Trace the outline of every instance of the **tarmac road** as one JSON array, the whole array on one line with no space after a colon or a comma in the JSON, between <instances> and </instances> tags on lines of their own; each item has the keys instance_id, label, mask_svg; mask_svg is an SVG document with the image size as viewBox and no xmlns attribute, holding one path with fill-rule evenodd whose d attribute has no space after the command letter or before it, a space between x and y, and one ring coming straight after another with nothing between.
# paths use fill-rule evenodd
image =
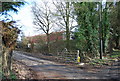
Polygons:
<instances>
[{"instance_id":1,"label":"tarmac road","mask_svg":"<svg viewBox=\"0 0 120 81\"><path fill-rule=\"evenodd\" d=\"M14 59L21 62L26 65L29 67L27 68L30 68L35 72L37 76L36 75L36 79L119 79L119 73L120 75L119 67L120 69L120 64L117 63L120 63L119 61L115 64L113 66L102 69L96 69L92 71L90 70L91 71L83 69L82 69L72 66L63 64L50 61L46 60L40 59L33 57L25 55L20 52L14 51L13 55L13 59Z\"/></svg>"}]
</instances>

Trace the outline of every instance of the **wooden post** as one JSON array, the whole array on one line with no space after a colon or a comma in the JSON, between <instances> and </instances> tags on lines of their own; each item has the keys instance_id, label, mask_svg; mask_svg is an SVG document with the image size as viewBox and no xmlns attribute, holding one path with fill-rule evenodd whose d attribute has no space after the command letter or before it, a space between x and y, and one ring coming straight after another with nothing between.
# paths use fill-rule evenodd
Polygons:
<instances>
[{"instance_id":1,"label":"wooden post","mask_svg":"<svg viewBox=\"0 0 120 81\"><path fill-rule=\"evenodd\" d=\"M2 22L0 20L0 79L2 79L2 72L3 74L2 69L2 54L3 50L2 43Z\"/></svg>"},{"instance_id":2,"label":"wooden post","mask_svg":"<svg viewBox=\"0 0 120 81\"><path fill-rule=\"evenodd\" d=\"M0 81L1 81L2 77L2 72L3 74L2 69L2 53L3 55L2 51L3 53L2 40L2 29L3 25L1 20L0 23ZM2 12L2 2L0 0L0 12Z\"/></svg>"}]
</instances>

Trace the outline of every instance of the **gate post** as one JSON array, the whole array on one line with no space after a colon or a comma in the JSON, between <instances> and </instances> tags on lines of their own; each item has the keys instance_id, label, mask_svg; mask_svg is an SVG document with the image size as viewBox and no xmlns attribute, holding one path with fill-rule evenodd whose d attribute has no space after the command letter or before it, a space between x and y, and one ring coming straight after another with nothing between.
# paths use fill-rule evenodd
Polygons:
<instances>
[{"instance_id":1,"label":"gate post","mask_svg":"<svg viewBox=\"0 0 120 81\"><path fill-rule=\"evenodd\" d=\"M79 49L78 51L77 49L77 61L79 64L80 60Z\"/></svg>"}]
</instances>

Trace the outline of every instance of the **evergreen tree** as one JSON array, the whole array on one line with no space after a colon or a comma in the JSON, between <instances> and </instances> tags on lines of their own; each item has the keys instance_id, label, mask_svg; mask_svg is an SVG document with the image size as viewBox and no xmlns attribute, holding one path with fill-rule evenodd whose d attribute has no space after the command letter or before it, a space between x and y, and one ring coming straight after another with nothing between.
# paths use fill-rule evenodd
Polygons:
<instances>
[{"instance_id":1,"label":"evergreen tree","mask_svg":"<svg viewBox=\"0 0 120 81\"><path fill-rule=\"evenodd\" d=\"M13 24L17 22L13 21L10 21L8 22L4 20L0 22L0 30L1 28L0 33L0 40L1 38L0 43L0 48L1 46L0 53L0 59L1 63L0 63L2 66L1 71L2 69L2 74L7 78L9 78L10 73L11 69L11 61L12 51L14 48L16 43L17 37L19 33L19 29ZM1 9L0 13L1 11L2 15L8 15L7 12L10 11L18 12L18 11L17 7L21 7L19 6L24 5L24 2L1 2L1 6L0 10Z\"/></svg>"}]
</instances>

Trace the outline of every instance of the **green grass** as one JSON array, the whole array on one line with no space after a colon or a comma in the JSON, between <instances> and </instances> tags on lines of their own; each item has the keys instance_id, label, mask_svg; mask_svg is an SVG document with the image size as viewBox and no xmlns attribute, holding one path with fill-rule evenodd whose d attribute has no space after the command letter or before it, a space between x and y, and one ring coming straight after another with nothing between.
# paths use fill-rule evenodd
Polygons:
<instances>
[{"instance_id":1,"label":"green grass","mask_svg":"<svg viewBox=\"0 0 120 81\"><path fill-rule=\"evenodd\" d=\"M9 79L13 79L11 80L16 79L17 79L16 75L12 72L10 72L10 73ZM4 78L4 73L2 73L1 69L0 72L0 78L5 79L7 78L5 76Z\"/></svg>"},{"instance_id":2,"label":"green grass","mask_svg":"<svg viewBox=\"0 0 120 81\"><path fill-rule=\"evenodd\" d=\"M115 58L116 58L120 57L120 55L113 55L110 57Z\"/></svg>"},{"instance_id":3,"label":"green grass","mask_svg":"<svg viewBox=\"0 0 120 81\"><path fill-rule=\"evenodd\" d=\"M112 54L106 57L103 57L103 59L96 59L90 60L92 61L88 63L91 65L107 65L111 62L119 58L120 56L120 51L114 51Z\"/></svg>"},{"instance_id":4,"label":"green grass","mask_svg":"<svg viewBox=\"0 0 120 81\"><path fill-rule=\"evenodd\" d=\"M120 57L120 51L114 51L111 55L110 57L112 58L116 58Z\"/></svg>"},{"instance_id":5,"label":"green grass","mask_svg":"<svg viewBox=\"0 0 120 81\"><path fill-rule=\"evenodd\" d=\"M10 74L10 79L17 79L16 75L12 72Z\"/></svg>"},{"instance_id":6,"label":"green grass","mask_svg":"<svg viewBox=\"0 0 120 81\"><path fill-rule=\"evenodd\" d=\"M88 64L95 65L101 65L106 64L106 61L103 59L94 59Z\"/></svg>"}]
</instances>

